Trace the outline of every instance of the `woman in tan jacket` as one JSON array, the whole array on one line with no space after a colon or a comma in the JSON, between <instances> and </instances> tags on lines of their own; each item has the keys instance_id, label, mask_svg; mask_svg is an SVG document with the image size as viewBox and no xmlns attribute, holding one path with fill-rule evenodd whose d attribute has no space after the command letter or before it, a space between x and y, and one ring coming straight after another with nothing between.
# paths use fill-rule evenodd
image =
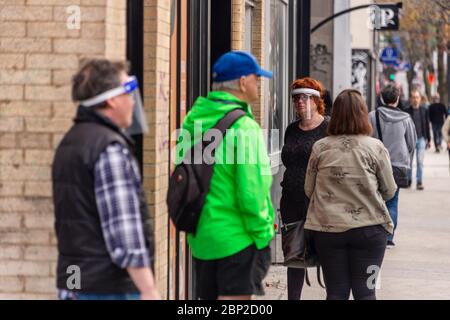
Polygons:
<instances>
[{"instance_id":1,"label":"woman in tan jacket","mask_svg":"<svg viewBox=\"0 0 450 320\"><path fill-rule=\"evenodd\" d=\"M388 152L381 141L371 137L372 129L368 119L368 109L360 93L356 90L350 89L340 93L333 105L331 118L328 128L329 136L318 141L314 145L308 165L305 187L305 193L310 199L305 228L313 231L313 237L319 261L322 266L327 290L327 299L348 299L351 291L355 299L375 299L375 281L385 253L388 233L393 233L393 223L384 202L393 197L397 188L393 176Z\"/></svg>"}]
</instances>

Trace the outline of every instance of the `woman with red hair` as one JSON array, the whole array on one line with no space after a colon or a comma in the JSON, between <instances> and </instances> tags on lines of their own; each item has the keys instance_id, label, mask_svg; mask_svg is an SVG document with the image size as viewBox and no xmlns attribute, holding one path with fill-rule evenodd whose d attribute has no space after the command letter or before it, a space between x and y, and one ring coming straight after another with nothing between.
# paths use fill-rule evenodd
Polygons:
<instances>
[{"instance_id":1,"label":"woman with red hair","mask_svg":"<svg viewBox=\"0 0 450 320\"><path fill-rule=\"evenodd\" d=\"M304 189L306 171L313 144L318 140L326 136L328 120L323 117L325 109L323 99L324 89L320 81L307 77L294 81L291 87L291 93L292 101L299 119L291 124L287 127L284 137L284 144L281 157L286 170L281 184L282 188L282 195L280 203L280 210L283 226L287 226L292 227L304 220L305 220L309 204L309 201L305 194ZM288 266L287 274L288 290L288 300L300 300L305 274L304 268L296 268Z\"/></svg>"}]
</instances>

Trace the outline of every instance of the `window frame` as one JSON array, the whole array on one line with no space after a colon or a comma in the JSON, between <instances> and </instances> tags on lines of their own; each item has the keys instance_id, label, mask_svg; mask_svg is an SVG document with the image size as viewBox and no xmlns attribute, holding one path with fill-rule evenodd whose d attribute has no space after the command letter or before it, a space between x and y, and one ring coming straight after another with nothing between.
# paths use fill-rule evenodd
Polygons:
<instances>
[{"instance_id":1,"label":"window frame","mask_svg":"<svg viewBox=\"0 0 450 320\"><path fill-rule=\"evenodd\" d=\"M271 86L274 80L266 81L265 109L267 110L264 122L265 128L268 129L267 137L268 149L272 168L275 168L281 165L281 152L284 139L284 133L289 123L291 116L291 109L289 97L289 82L291 79L289 72L289 66L292 60L290 51L292 38L291 36L292 28L291 22L292 16L290 13L292 1L284 0L271 0L265 2L265 25L270 27L266 28L265 37L265 49L266 65L270 67L272 65L270 61L271 55L271 24L273 16L273 12L271 10L272 1L277 1L277 6L281 2L284 6L284 18L285 16L284 26L285 32L283 32L283 63L282 70L283 82L281 91L282 101L281 103L282 113L281 121L279 129L279 144L276 150L272 149L272 138L270 134L270 130L273 129L271 121L272 113L271 99L270 94Z\"/></svg>"}]
</instances>

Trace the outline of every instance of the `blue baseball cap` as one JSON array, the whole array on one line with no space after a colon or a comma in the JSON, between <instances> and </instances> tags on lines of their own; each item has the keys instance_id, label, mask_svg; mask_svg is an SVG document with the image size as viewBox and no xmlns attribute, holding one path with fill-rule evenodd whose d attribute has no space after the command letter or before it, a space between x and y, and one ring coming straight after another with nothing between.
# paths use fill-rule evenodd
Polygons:
<instances>
[{"instance_id":1,"label":"blue baseball cap","mask_svg":"<svg viewBox=\"0 0 450 320\"><path fill-rule=\"evenodd\" d=\"M252 74L254 74L259 77L272 78L273 72L262 69L259 65L255 57L251 54L247 52L239 51L230 51L230 52L223 54L216 62L213 67L213 82L221 82L233 80Z\"/></svg>"}]
</instances>

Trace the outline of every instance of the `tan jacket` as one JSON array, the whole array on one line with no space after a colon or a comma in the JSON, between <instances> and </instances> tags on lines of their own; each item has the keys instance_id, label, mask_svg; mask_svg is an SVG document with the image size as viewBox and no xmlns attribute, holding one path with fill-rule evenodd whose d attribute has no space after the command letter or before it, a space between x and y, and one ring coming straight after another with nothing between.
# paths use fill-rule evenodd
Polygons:
<instances>
[{"instance_id":1,"label":"tan jacket","mask_svg":"<svg viewBox=\"0 0 450 320\"><path fill-rule=\"evenodd\" d=\"M393 198L397 189L393 176L391 164L388 152L380 140L364 135L342 135L340 136L329 136L318 141L314 144L308 166L305 184L305 194L310 198L310 202L305 225L305 229L326 232L343 232L355 228L382 224L388 232L393 233L393 224L384 201Z\"/></svg>"}]
</instances>

